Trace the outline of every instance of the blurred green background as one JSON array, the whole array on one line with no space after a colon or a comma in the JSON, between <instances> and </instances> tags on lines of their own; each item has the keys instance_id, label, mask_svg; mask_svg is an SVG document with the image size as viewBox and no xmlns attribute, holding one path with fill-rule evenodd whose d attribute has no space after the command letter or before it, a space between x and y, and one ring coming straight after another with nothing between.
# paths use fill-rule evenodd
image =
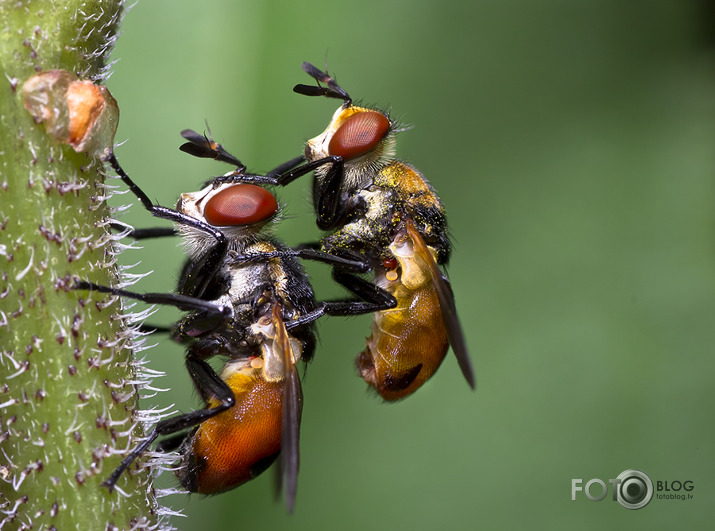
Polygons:
<instances>
[{"instance_id":1,"label":"blurred green background","mask_svg":"<svg viewBox=\"0 0 715 531\"><path fill-rule=\"evenodd\" d=\"M179 153L181 128L203 129L207 120L216 138L254 170L262 172L302 152L304 141L322 132L338 102L295 95L291 86L311 81L299 68L302 61L325 64L354 98L385 106L414 128L398 137L398 155L419 167L439 191L447 210L455 249L449 270L479 381L476 393L466 387L451 353L436 376L409 400L393 405L382 404L356 375L352 363L369 331L370 317L321 321L321 344L304 383L301 471L295 515L287 516L281 504L273 501L271 473L234 491L209 498L179 495L164 500L188 516L173 522L182 530L269 529L590 529L631 526L654 529L709 529L715 516L715 442L713 376L715 369L715 41L713 9L707 1L455 1L269 2L144 0L128 11L113 59L119 60L108 84L121 106L118 157L137 182L160 204L173 205L179 194L230 168ZM630 511L611 501L571 500L571 478L614 478L628 467L644 470L655 480L694 480L692 501L653 500L644 510ZM144 406L190 409L198 403L184 370L181 348L157 338L160 346L149 352L150 367L167 372L155 385L171 389L145 401ZM175 241L157 241L122 256L125 263L143 262L132 271L156 270L137 289L172 290L183 256ZM318 238L308 199L309 177L278 191L288 219L280 226L280 237L294 244ZM309 266L320 298L340 295L323 266ZM124 219L142 227L160 225L135 205ZM163 309L151 322L168 322L178 314ZM116 204L135 202L126 194ZM176 484L166 473L162 485Z\"/></svg>"}]
</instances>

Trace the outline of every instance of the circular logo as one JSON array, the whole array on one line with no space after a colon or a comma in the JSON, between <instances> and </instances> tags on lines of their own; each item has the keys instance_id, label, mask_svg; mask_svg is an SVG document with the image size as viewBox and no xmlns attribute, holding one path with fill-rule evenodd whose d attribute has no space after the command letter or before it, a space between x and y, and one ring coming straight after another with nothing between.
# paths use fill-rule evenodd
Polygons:
<instances>
[{"instance_id":1,"label":"circular logo","mask_svg":"<svg viewBox=\"0 0 715 531\"><path fill-rule=\"evenodd\" d=\"M643 508L651 501L654 491L653 483L649 476L643 472L638 470L631 469L623 472L617 477L620 481L616 490L617 501L625 508L634 510Z\"/></svg>"}]
</instances>

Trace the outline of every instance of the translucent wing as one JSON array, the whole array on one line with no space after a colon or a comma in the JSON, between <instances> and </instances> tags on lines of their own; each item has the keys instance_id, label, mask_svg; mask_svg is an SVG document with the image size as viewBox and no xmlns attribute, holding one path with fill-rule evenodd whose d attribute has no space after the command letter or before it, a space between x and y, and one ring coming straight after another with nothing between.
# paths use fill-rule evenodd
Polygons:
<instances>
[{"instance_id":1,"label":"translucent wing","mask_svg":"<svg viewBox=\"0 0 715 531\"><path fill-rule=\"evenodd\" d=\"M472 366L463 332L458 319L454 297L449 280L443 275L423 239L416 229L412 220L407 220L406 225L407 233L412 241L416 253L420 255L428 265L434 283L442 314L443 323L446 329L449 342L456 356L460 368L469 385L474 389L476 384Z\"/></svg>"},{"instance_id":2,"label":"translucent wing","mask_svg":"<svg viewBox=\"0 0 715 531\"><path fill-rule=\"evenodd\" d=\"M285 371L283 389L283 399L281 456L282 484L288 512L293 512L297 489L297 480L299 468L299 443L303 396L296 363L298 356L292 351L292 345L281 314L281 306L276 303L273 307L272 319L275 330L275 344L282 352Z\"/></svg>"}]
</instances>

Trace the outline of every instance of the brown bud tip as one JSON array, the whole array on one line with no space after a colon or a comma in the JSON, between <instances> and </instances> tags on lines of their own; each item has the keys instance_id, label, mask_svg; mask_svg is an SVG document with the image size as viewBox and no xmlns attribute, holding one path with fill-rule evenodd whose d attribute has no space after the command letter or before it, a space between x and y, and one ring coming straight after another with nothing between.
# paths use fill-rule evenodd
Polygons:
<instances>
[{"instance_id":1,"label":"brown bud tip","mask_svg":"<svg viewBox=\"0 0 715 531\"><path fill-rule=\"evenodd\" d=\"M57 141L71 145L75 151L88 153L92 157L100 157L106 149L112 149L119 118L119 111L117 103L105 86L97 85L87 80L78 80L74 74L63 70L50 70L34 75L25 82L22 89L24 106L33 117L36 123L43 123L49 135Z\"/></svg>"}]
</instances>

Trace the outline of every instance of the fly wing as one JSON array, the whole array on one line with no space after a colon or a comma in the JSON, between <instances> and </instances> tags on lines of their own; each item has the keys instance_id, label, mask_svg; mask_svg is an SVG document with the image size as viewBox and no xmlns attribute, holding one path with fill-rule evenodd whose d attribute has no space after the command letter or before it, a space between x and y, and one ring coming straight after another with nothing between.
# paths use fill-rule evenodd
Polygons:
<instances>
[{"instance_id":1,"label":"fly wing","mask_svg":"<svg viewBox=\"0 0 715 531\"><path fill-rule=\"evenodd\" d=\"M282 474L282 483L286 506L289 513L293 512L297 490L297 481L299 466L299 444L303 397L296 361L298 357L293 353L290 338L281 315L281 306L276 303L273 307L272 319L275 330L275 345L282 351L285 370L283 389L282 436L281 464Z\"/></svg>"},{"instance_id":2,"label":"fly wing","mask_svg":"<svg viewBox=\"0 0 715 531\"><path fill-rule=\"evenodd\" d=\"M416 229L412 220L408 220L406 224L407 234L413 242L415 252L421 256L428 266L433 280L449 342L456 356L460 368L470 387L474 389L476 384L473 370L466 343L462 329L458 319L454 296L449 280L444 275L439 268L422 237Z\"/></svg>"}]
</instances>

